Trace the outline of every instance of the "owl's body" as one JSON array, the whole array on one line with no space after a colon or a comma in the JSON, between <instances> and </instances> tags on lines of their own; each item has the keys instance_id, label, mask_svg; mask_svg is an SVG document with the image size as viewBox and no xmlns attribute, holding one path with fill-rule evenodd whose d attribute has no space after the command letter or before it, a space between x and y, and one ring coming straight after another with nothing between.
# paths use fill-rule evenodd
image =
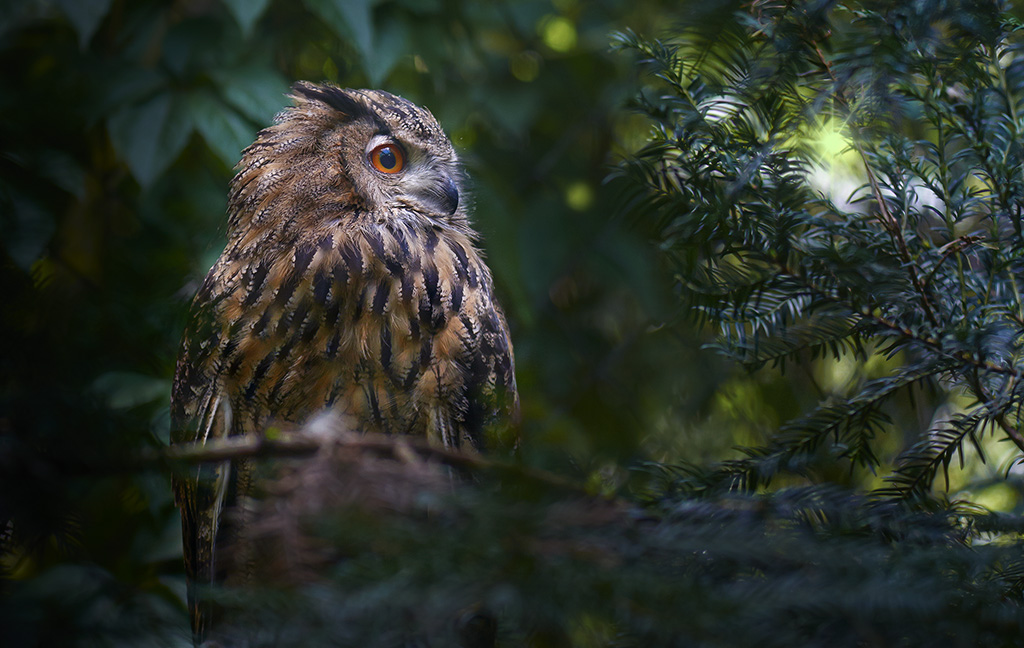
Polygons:
<instances>
[{"instance_id":1,"label":"owl's body","mask_svg":"<svg viewBox=\"0 0 1024 648\"><path fill-rule=\"evenodd\" d=\"M361 431L419 435L445 447L478 449L486 426L512 414L517 405L512 349L505 320L495 300L490 273L477 250L459 190L461 171L451 144L429 112L391 94L298 83L294 103L244 153L230 191L228 244L197 294L181 350L172 395L172 440L179 444L261 432L271 425L296 425L325 410L337 413L349 425ZM182 510L184 546L196 643L206 637L212 608L201 600L201 587L233 577L223 549L241 524L225 522L224 512L249 487L247 466L237 462L202 467L175 481L176 498Z\"/></svg>"}]
</instances>

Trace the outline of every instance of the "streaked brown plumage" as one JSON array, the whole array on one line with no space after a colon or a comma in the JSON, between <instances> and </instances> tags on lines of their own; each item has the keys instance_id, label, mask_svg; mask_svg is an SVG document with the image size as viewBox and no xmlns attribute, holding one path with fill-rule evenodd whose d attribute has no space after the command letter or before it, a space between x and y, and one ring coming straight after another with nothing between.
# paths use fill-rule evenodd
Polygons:
<instances>
[{"instance_id":1,"label":"streaked brown plumage","mask_svg":"<svg viewBox=\"0 0 1024 648\"><path fill-rule=\"evenodd\" d=\"M420 435L446 447L481 449L487 426L514 413L517 403L512 350L505 319L494 297L491 275L478 250L461 195L461 166L449 141L431 113L389 93L300 83L293 87L293 104L245 150L230 190L228 244L196 295L180 353L172 394L172 439L175 443L200 442L237 434L256 434L273 424L297 424L328 408L358 430ZM230 561L219 555L245 523L227 521L223 512L248 490L251 471L243 462L205 466L175 480L176 499L182 510L184 547L195 641L200 643L216 620L200 592L204 585L245 577L231 572Z\"/></svg>"}]
</instances>

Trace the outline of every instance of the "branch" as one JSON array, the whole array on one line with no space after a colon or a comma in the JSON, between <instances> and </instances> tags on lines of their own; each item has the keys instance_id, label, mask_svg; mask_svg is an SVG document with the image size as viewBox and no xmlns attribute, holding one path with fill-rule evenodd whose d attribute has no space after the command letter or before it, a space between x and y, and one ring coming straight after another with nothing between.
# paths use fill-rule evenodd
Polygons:
<instances>
[{"instance_id":1,"label":"branch","mask_svg":"<svg viewBox=\"0 0 1024 648\"><path fill-rule=\"evenodd\" d=\"M1012 366L1000 365L987 360L983 360L965 351L949 351L944 348L938 339L920 335L900 324L879 316L866 307L858 309L836 297L828 291L818 286L777 258L769 257L783 275L795 282L803 285L812 293L822 299L839 305L871 321L908 339L929 347L932 352L986 371L1008 375L1016 379L1021 377L1021 372Z\"/></svg>"},{"instance_id":2,"label":"branch","mask_svg":"<svg viewBox=\"0 0 1024 648\"><path fill-rule=\"evenodd\" d=\"M287 433L275 436L255 435L241 435L209 440L205 442L174 444L163 451L164 456L169 462L177 464L190 464L207 463L246 458L301 456L312 455L327 444L324 439L303 433Z\"/></svg>"},{"instance_id":3,"label":"branch","mask_svg":"<svg viewBox=\"0 0 1024 648\"><path fill-rule=\"evenodd\" d=\"M940 259L924 279L924 284L928 286L936 273L945 261L952 256L961 252L966 248L981 240L981 236L971 235L964 235L945 244L939 250L943 253Z\"/></svg>"},{"instance_id":4,"label":"branch","mask_svg":"<svg viewBox=\"0 0 1024 648\"><path fill-rule=\"evenodd\" d=\"M995 418L996 423L1000 426L1013 443L1022 451L1024 451L1024 436L1019 429L1009 424L1004 413L999 413Z\"/></svg>"},{"instance_id":5,"label":"branch","mask_svg":"<svg viewBox=\"0 0 1024 648\"><path fill-rule=\"evenodd\" d=\"M432 461L444 466L477 472L492 472L523 478L565 490L593 495L577 483L549 472L517 464L492 460L474 453L433 446L421 438L399 435L342 433L328 436L303 431L279 433L271 436L261 434L241 435L194 443L175 444L165 449L161 458L174 465L208 463L249 458L299 457L313 455L323 449L342 448L356 453L365 452L376 454L407 464L419 461Z\"/></svg>"},{"instance_id":6,"label":"branch","mask_svg":"<svg viewBox=\"0 0 1024 648\"><path fill-rule=\"evenodd\" d=\"M1018 428L1010 424L1006 417L1005 412L1000 411L993 414L993 419L999 426L1013 443L1022 451L1024 451L1024 436ZM967 379L982 405L989 405L993 399L992 398L977 375L977 370ZM1012 391L1016 376L1010 378L1006 388Z\"/></svg>"}]
</instances>

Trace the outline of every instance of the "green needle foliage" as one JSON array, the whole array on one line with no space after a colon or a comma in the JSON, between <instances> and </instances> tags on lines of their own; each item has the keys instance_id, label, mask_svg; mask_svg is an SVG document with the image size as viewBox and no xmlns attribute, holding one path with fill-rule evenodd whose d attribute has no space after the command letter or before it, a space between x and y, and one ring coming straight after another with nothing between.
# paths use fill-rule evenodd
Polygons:
<instances>
[{"instance_id":1,"label":"green needle foliage","mask_svg":"<svg viewBox=\"0 0 1024 648\"><path fill-rule=\"evenodd\" d=\"M716 348L751 369L814 357L865 357L878 354L897 359L886 374L857 384L849 393L824 395L812 409L785 424L762 446L742 449L746 457L720 465L702 487L753 491L789 474L814 480L836 463L890 473L878 497L912 499L928 496L935 480L969 445L982 452L981 436L991 434L1024 450L1022 359L1022 151L1024 66L1018 22L995 3L939 2L907 3L756 2L736 26L715 34L693 32L665 41L648 41L629 32L618 37L619 46L637 52L659 81L637 105L654 123L650 143L620 169L626 186L632 190L631 212L653 232L675 274L686 307L719 330ZM884 448L885 436L895 429L887 408L920 387L958 395L970 402L958 412L927 410L925 433L892 458ZM852 194L840 195L815 182L816 169L850 177ZM828 156L827 143L840 141L846 169Z\"/></svg>"}]
</instances>

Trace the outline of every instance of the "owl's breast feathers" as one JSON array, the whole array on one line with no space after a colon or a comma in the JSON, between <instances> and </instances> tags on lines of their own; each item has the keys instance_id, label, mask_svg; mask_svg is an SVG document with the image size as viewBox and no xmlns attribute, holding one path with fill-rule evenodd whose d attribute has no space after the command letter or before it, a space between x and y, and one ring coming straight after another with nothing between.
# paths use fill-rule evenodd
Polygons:
<instances>
[{"instance_id":1,"label":"owl's breast feathers","mask_svg":"<svg viewBox=\"0 0 1024 648\"><path fill-rule=\"evenodd\" d=\"M510 416L517 405L512 350L505 320L494 298L490 273L469 238L460 231L396 221L355 227L324 227L303 237L285 254L252 259L225 252L195 299L191 328L186 334L174 389L175 410L181 442L205 438L217 402L226 399L234 419L233 430L209 431L216 435L254 431L273 422L296 423L325 408L334 408L358 421L364 430L425 435L449 447L480 447L484 428L495 419Z\"/></svg>"}]
</instances>

